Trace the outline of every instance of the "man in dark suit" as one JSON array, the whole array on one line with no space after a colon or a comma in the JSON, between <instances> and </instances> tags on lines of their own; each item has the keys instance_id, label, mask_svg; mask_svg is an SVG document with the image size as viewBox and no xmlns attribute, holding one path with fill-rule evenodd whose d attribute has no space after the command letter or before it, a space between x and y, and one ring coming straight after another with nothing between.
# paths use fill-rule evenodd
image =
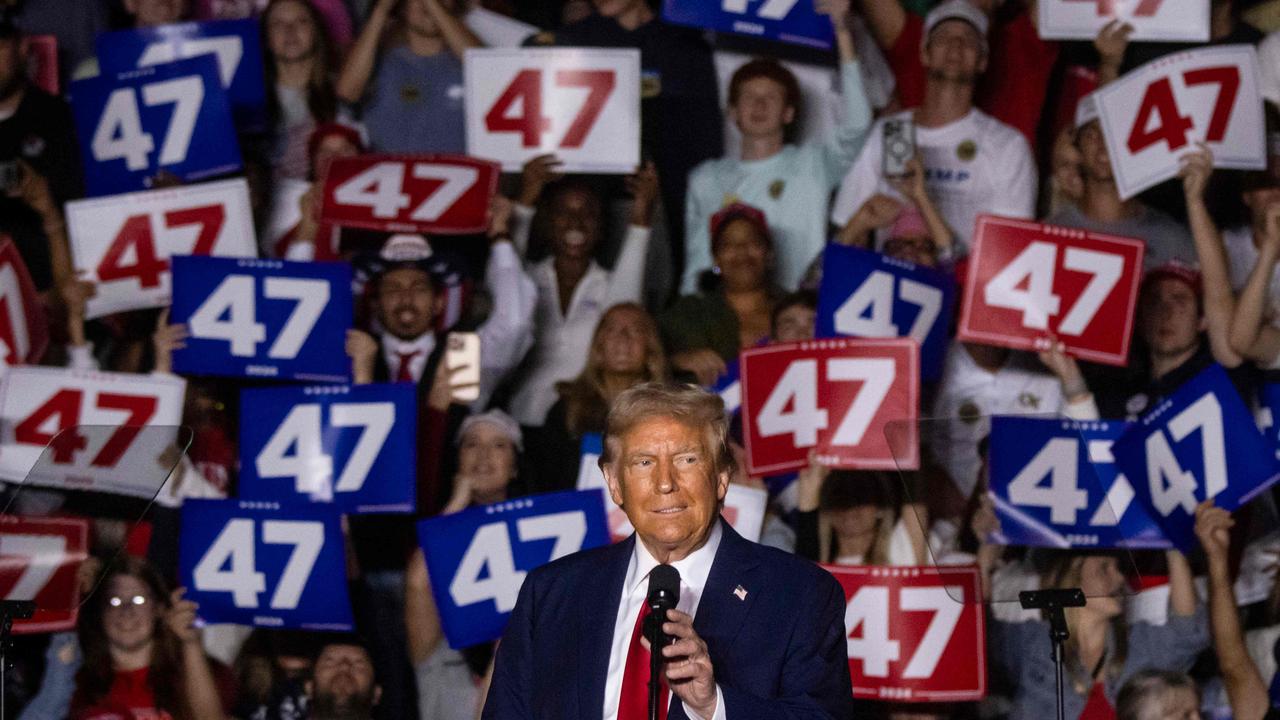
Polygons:
<instances>
[{"instance_id":1,"label":"man in dark suit","mask_svg":"<svg viewBox=\"0 0 1280 720\"><path fill-rule=\"evenodd\" d=\"M663 718L718 719L848 718L852 713L842 590L831 575L804 560L745 540L719 517L732 466L722 400L698 388L650 383L623 392L610 411L601 463L612 499L622 507L637 532L624 543L571 555L528 574L498 652L483 718L640 720L647 718L648 644L638 631L648 608L645 602L649 570L670 563L680 573L680 597L662 629L676 641L663 649Z\"/></svg>"}]
</instances>

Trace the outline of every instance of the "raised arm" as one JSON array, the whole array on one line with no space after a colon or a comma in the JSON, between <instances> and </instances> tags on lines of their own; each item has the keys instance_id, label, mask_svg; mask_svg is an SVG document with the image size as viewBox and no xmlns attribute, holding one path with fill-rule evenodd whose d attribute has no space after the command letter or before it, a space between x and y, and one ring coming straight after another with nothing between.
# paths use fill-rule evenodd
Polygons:
<instances>
[{"instance_id":1,"label":"raised arm","mask_svg":"<svg viewBox=\"0 0 1280 720\"><path fill-rule=\"evenodd\" d=\"M1230 538L1229 530L1235 523L1227 511L1214 507L1211 500L1201 503L1196 510L1195 532L1205 552L1208 565L1209 611L1213 647L1234 717L1244 720L1258 720L1266 714L1270 705L1266 685L1247 651L1240 623L1228 561Z\"/></svg>"},{"instance_id":2,"label":"raised arm","mask_svg":"<svg viewBox=\"0 0 1280 720\"><path fill-rule=\"evenodd\" d=\"M824 142L823 155L827 186L833 188L839 183L854 161L866 140L873 119L871 107L863 87L862 76L858 69L852 36L848 26L849 0L818 0L816 7L829 15L835 32L840 59L839 72L844 109L840 124Z\"/></svg>"},{"instance_id":3,"label":"raised arm","mask_svg":"<svg viewBox=\"0 0 1280 720\"><path fill-rule=\"evenodd\" d=\"M411 664L416 666L430 658L443 638L443 633L437 609L433 597L422 551L417 548L408 562L405 577L405 614L406 642Z\"/></svg>"},{"instance_id":4,"label":"raised arm","mask_svg":"<svg viewBox=\"0 0 1280 720\"><path fill-rule=\"evenodd\" d=\"M875 41L881 48L887 50L893 46L902 32L907 20L907 12L901 4L900 0L859 0L859 6Z\"/></svg>"},{"instance_id":5,"label":"raised arm","mask_svg":"<svg viewBox=\"0 0 1280 720\"><path fill-rule=\"evenodd\" d=\"M335 84L335 93L340 100L352 104L358 103L362 100L369 81L376 67L380 45L390 17L396 4L396 0L377 0L369 15L363 28L349 51L345 62Z\"/></svg>"},{"instance_id":6,"label":"raised arm","mask_svg":"<svg viewBox=\"0 0 1280 720\"><path fill-rule=\"evenodd\" d=\"M199 632L194 626L197 608L196 602L183 599L185 588L178 588L170 596L171 605L165 615L165 622L180 642L182 650L182 684L181 693L188 705L189 717L195 720L225 720L220 696L200 638Z\"/></svg>"},{"instance_id":7,"label":"raised arm","mask_svg":"<svg viewBox=\"0 0 1280 720\"><path fill-rule=\"evenodd\" d=\"M1258 258L1239 297L1230 325L1230 344L1233 350L1259 363L1270 365L1280 356L1280 330L1270 325L1265 316L1265 308L1269 298L1271 280L1277 262L1280 258L1280 208L1272 208L1267 217Z\"/></svg>"},{"instance_id":8,"label":"raised arm","mask_svg":"<svg viewBox=\"0 0 1280 720\"><path fill-rule=\"evenodd\" d=\"M1230 282L1222 239L1210 215L1204 199L1205 190L1212 172L1212 154L1203 144L1197 151L1183 158L1182 179L1189 221L1201 269L1204 298L1204 316L1212 352L1215 360L1226 367L1236 367L1244 360L1232 346L1230 340L1232 319L1235 312L1235 299Z\"/></svg>"},{"instance_id":9,"label":"raised arm","mask_svg":"<svg viewBox=\"0 0 1280 720\"><path fill-rule=\"evenodd\" d=\"M634 198L630 217L621 250L612 268L606 299L606 307L623 302L641 302L644 288L644 274L651 235L651 220L654 206L659 189L657 172L652 162L648 162L626 181L627 188Z\"/></svg>"},{"instance_id":10,"label":"raised arm","mask_svg":"<svg viewBox=\"0 0 1280 720\"><path fill-rule=\"evenodd\" d=\"M1094 41L1094 46L1099 54L1098 79L1099 87L1105 86L1119 77L1130 36L1133 30L1132 26L1120 20L1113 20L1101 28Z\"/></svg>"},{"instance_id":11,"label":"raised arm","mask_svg":"<svg viewBox=\"0 0 1280 720\"><path fill-rule=\"evenodd\" d=\"M458 59L462 60L466 49L484 47L479 39L462 21L459 17L451 13L442 5L440 0L420 0L432 18L436 22L446 46Z\"/></svg>"}]
</instances>

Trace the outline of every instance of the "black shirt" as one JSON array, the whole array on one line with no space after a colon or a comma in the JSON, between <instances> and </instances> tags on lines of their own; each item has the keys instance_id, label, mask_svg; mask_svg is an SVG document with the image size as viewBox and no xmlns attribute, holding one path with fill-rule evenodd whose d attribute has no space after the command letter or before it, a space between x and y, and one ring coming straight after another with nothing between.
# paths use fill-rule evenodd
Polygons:
<instances>
[{"instance_id":1,"label":"black shirt","mask_svg":"<svg viewBox=\"0 0 1280 720\"><path fill-rule=\"evenodd\" d=\"M1099 393L1096 398L1101 416L1106 419L1122 419L1135 420L1179 389L1183 385L1216 362L1207 342L1202 341L1195 354L1189 359L1160 378L1153 378L1145 362L1128 375L1123 387L1129 390L1121 392ZM1258 371L1247 362L1233 368L1225 368L1235 388L1247 405L1252 404L1260 379Z\"/></svg>"},{"instance_id":2,"label":"black shirt","mask_svg":"<svg viewBox=\"0 0 1280 720\"><path fill-rule=\"evenodd\" d=\"M65 102L29 85L13 116L0 121L0 162L21 158L47 180L54 199L59 206L82 195L82 180L74 127L69 108ZM12 237L38 289L46 289L52 284L52 276L48 245L39 215L22 202L0 195L0 232Z\"/></svg>"}]
</instances>

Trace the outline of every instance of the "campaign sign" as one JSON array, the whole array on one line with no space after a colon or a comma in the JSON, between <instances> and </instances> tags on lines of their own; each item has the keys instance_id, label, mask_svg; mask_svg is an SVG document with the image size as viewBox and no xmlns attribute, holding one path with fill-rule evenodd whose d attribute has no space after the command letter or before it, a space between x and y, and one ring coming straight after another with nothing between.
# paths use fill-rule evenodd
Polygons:
<instances>
[{"instance_id":1,"label":"campaign sign","mask_svg":"<svg viewBox=\"0 0 1280 720\"><path fill-rule=\"evenodd\" d=\"M1094 92L1100 120L1119 194L1124 200L1179 173L1181 157L1196 150L1197 143L1205 143L1213 153L1214 166L1235 169L1266 169L1265 127L1256 52L1252 45L1225 45L1203 48L1169 55L1145 64Z\"/></svg>"},{"instance_id":2,"label":"campaign sign","mask_svg":"<svg viewBox=\"0 0 1280 720\"><path fill-rule=\"evenodd\" d=\"M717 378L710 390L720 396L725 405L725 414L731 417L739 411L741 404L741 394L740 365L739 360L735 359L726 364L726 372Z\"/></svg>"},{"instance_id":3,"label":"campaign sign","mask_svg":"<svg viewBox=\"0 0 1280 720\"><path fill-rule=\"evenodd\" d=\"M239 178L216 182L69 202L66 211L73 263L83 278L95 284L95 294L87 302L86 314L89 319L128 310L169 305L171 297L170 257L177 255L209 255L231 257L257 257L247 182Z\"/></svg>"},{"instance_id":4,"label":"campaign sign","mask_svg":"<svg viewBox=\"0 0 1280 720\"><path fill-rule=\"evenodd\" d=\"M1116 469L1110 446L1128 428L1128 423L1117 421L1082 421L1004 416L994 416L991 421L989 469L990 492L1001 527L997 540L1000 544L1060 548L1105 547L1160 549L1172 547L1141 503L1135 501L1135 492L1129 480Z\"/></svg>"},{"instance_id":5,"label":"campaign sign","mask_svg":"<svg viewBox=\"0 0 1280 720\"><path fill-rule=\"evenodd\" d=\"M0 345L0 364L8 366L38 362L43 356L48 344L49 332L43 304L40 300L26 267L16 246L8 237L0 234Z\"/></svg>"},{"instance_id":6,"label":"campaign sign","mask_svg":"<svg viewBox=\"0 0 1280 720\"><path fill-rule=\"evenodd\" d=\"M848 653L854 698L883 701L948 703L981 700L986 693L985 621L978 568L969 566L937 567L823 566L843 587L847 604L845 615Z\"/></svg>"},{"instance_id":7,"label":"campaign sign","mask_svg":"<svg viewBox=\"0 0 1280 720\"><path fill-rule=\"evenodd\" d=\"M1210 38L1210 0L1039 0L1037 29L1041 38L1067 40L1094 40L1103 26L1118 19L1134 28L1129 37L1131 41L1170 41L1207 42Z\"/></svg>"},{"instance_id":8,"label":"campaign sign","mask_svg":"<svg viewBox=\"0 0 1280 720\"><path fill-rule=\"evenodd\" d=\"M1216 363L1201 372L1141 418L1114 443L1112 450L1118 469L1132 480L1137 497L1174 545L1185 551L1195 546L1194 513L1197 503L1213 498L1216 505L1231 512L1271 486L1280 476L1280 464L1273 447L1257 428L1248 409L1222 367Z\"/></svg>"},{"instance_id":9,"label":"campaign sign","mask_svg":"<svg viewBox=\"0 0 1280 720\"><path fill-rule=\"evenodd\" d=\"M28 47L26 62L28 78L34 85L50 95L60 95L60 82L58 56L58 45L56 35L32 35L25 37Z\"/></svg>"},{"instance_id":10,"label":"campaign sign","mask_svg":"<svg viewBox=\"0 0 1280 720\"><path fill-rule=\"evenodd\" d=\"M914 428L919 396L918 344L912 339L853 339L844 338L779 344L749 349L741 353L744 435L750 475L765 475L806 467L810 450L816 447L820 460L831 467L861 469L914 469L918 464L918 439L914 430L904 446L891 447L885 433L887 423L905 421Z\"/></svg>"},{"instance_id":11,"label":"campaign sign","mask_svg":"<svg viewBox=\"0 0 1280 720\"><path fill-rule=\"evenodd\" d=\"M186 323L189 334L184 347L173 352L173 370L178 373L348 383L352 366L345 350L345 334L352 325L351 267L344 263L299 262L182 256L173 259L174 293L170 323Z\"/></svg>"},{"instance_id":12,"label":"campaign sign","mask_svg":"<svg viewBox=\"0 0 1280 720\"><path fill-rule=\"evenodd\" d=\"M609 535L601 492L592 490L534 495L419 521L417 528L442 626L450 647L459 649L501 637L526 575L535 568L571 553L608 544Z\"/></svg>"},{"instance_id":13,"label":"campaign sign","mask_svg":"<svg viewBox=\"0 0 1280 720\"><path fill-rule=\"evenodd\" d=\"M501 168L495 163L457 155L361 155L335 159L326 174L320 222L387 232L451 234L481 233L486 230L489 201L496 191Z\"/></svg>"},{"instance_id":14,"label":"campaign sign","mask_svg":"<svg viewBox=\"0 0 1280 720\"><path fill-rule=\"evenodd\" d=\"M23 366L11 368L0 383L0 479L68 489L114 493L151 500L158 490L157 477L138 472L138 468L155 468L158 473L168 469L162 458L146 456L160 451L153 439L139 442L140 426L176 427L181 424L186 384L182 378L125 373L85 372L53 367ZM56 437L39 473L30 472Z\"/></svg>"},{"instance_id":15,"label":"campaign sign","mask_svg":"<svg viewBox=\"0 0 1280 720\"><path fill-rule=\"evenodd\" d=\"M242 130L253 131L266 129L264 65L260 43L261 29L257 20L247 19L181 23L98 34L96 42L97 55L104 73L123 72L203 55L212 55L217 61L218 78L227 95L235 121Z\"/></svg>"},{"instance_id":16,"label":"campaign sign","mask_svg":"<svg viewBox=\"0 0 1280 720\"><path fill-rule=\"evenodd\" d=\"M818 337L847 336L869 338L910 337L920 344L920 359L923 380L940 379L949 341L948 334L955 294L955 284L951 275L863 249L830 243L823 253L823 272L818 301L816 331Z\"/></svg>"},{"instance_id":17,"label":"campaign sign","mask_svg":"<svg viewBox=\"0 0 1280 720\"><path fill-rule=\"evenodd\" d=\"M309 502L332 502L344 513L405 513L414 512L417 422L417 387L408 383L387 384L280 387L242 390L240 406L240 467L239 498L246 500L272 500L287 506Z\"/></svg>"},{"instance_id":18,"label":"campaign sign","mask_svg":"<svg viewBox=\"0 0 1280 720\"><path fill-rule=\"evenodd\" d=\"M87 556L89 527L89 520L73 518L47 518L0 515L0 599L7 601L34 601L37 609L31 618L15 620L12 628L13 634L28 634L66 631L75 629L80 599L78 569Z\"/></svg>"},{"instance_id":19,"label":"campaign sign","mask_svg":"<svg viewBox=\"0 0 1280 720\"><path fill-rule=\"evenodd\" d=\"M348 594L344 538L337 509L321 505L284 507L276 503L233 500L187 499L182 506L179 545L179 573L181 584L187 588L186 598L199 603L198 618L206 623L230 623L255 627L350 631L354 623Z\"/></svg>"},{"instance_id":20,"label":"campaign sign","mask_svg":"<svg viewBox=\"0 0 1280 720\"><path fill-rule=\"evenodd\" d=\"M1143 241L1013 219L984 215L978 217L965 285L958 334L960 340L1025 350L1046 350L1052 338L1061 341L1070 355L1094 362L1126 366L1142 272L1145 247Z\"/></svg>"},{"instance_id":21,"label":"campaign sign","mask_svg":"<svg viewBox=\"0 0 1280 720\"><path fill-rule=\"evenodd\" d=\"M219 81L216 60L211 56L203 56L130 71L73 81L69 91L84 170L87 196L98 196L149 189L158 172L164 171L184 182L195 182L241 170L242 164L226 95Z\"/></svg>"},{"instance_id":22,"label":"campaign sign","mask_svg":"<svg viewBox=\"0 0 1280 720\"><path fill-rule=\"evenodd\" d=\"M731 32L761 38L825 49L832 47L834 36L830 17L816 12L813 0L765 0L758 2L751 0L664 0L662 12L663 19L671 23L724 32Z\"/></svg>"},{"instance_id":23,"label":"campaign sign","mask_svg":"<svg viewBox=\"0 0 1280 720\"><path fill-rule=\"evenodd\" d=\"M517 48L509 49L470 49L465 52L464 70L467 155L500 161L504 170L519 171L527 159L553 152L562 163L561 171L628 174L634 172L639 162L640 126L640 52L632 49L542 48Z\"/></svg>"}]
</instances>

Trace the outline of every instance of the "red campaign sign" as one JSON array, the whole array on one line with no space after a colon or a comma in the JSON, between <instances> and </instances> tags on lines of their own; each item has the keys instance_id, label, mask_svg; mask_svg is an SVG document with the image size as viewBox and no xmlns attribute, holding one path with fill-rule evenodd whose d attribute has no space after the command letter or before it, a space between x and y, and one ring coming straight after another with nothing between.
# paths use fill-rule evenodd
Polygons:
<instances>
[{"instance_id":1,"label":"red campaign sign","mask_svg":"<svg viewBox=\"0 0 1280 720\"><path fill-rule=\"evenodd\" d=\"M26 38L28 44L27 67L28 77L33 84L45 92L55 96L60 94L60 87L57 40L54 35L34 35Z\"/></svg>"},{"instance_id":2,"label":"red campaign sign","mask_svg":"<svg viewBox=\"0 0 1280 720\"><path fill-rule=\"evenodd\" d=\"M978 568L970 566L944 567L824 566L842 586L846 600L845 625L854 698L903 702L956 702L981 700L986 693L985 623Z\"/></svg>"},{"instance_id":3,"label":"red campaign sign","mask_svg":"<svg viewBox=\"0 0 1280 720\"><path fill-rule=\"evenodd\" d=\"M41 359L48 345L49 333L44 309L27 269L16 247L9 238L0 234L0 345L0 357L4 365L35 364Z\"/></svg>"},{"instance_id":4,"label":"red campaign sign","mask_svg":"<svg viewBox=\"0 0 1280 720\"><path fill-rule=\"evenodd\" d=\"M6 600L34 600L37 610L31 619L14 621L13 630L14 634L28 634L65 631L75 629L80 596L78 577L79 566L87 556L88 520L72 518L27 518L0 514L0 597Z\"/></svg>"},{"instance_id":5,"label":"red campaign sign","mask_svg":"<svg viewBox=\"0 0 1280 720\"><path fill-rule=\"evenodd\" d=\"M1143 241L1018 220L984 215L978 219L966 277L958 340L1025 350L1045 350L1052 337L1062 341L1070 354L1089 361L1120 366L1127 364L1145 248Z\"/></svg>"},{"instance_id":6,"label":"red campaign sign","mask_svg":"<svg viewBox=\"0 0 1280 720\"><path fill-rule=\"evenodd\" d=\"M446 234L467 234L483 232L486 228L489 201L496 191L500 168L499 164L465 156L441 155L363 155L335 160L327 173L321 219L324 223L390 232L412 232Z\"/></svg>"},{"instance_id":7,"label":"red campaign sign","mask_svg":"<svg viewBox=\"0 0 1280 720\"><path fill-rule=\"evenodd\" d=\"M884 339L839 338L771 345L744 351L740 357L744 428L750 475L766 475L794 470L807 466L809 450L816 448L820 461L832 467L858 469L914 469L919 466L918 433L915 428L919 393L919 344L907 338ZM891 445L885 433L887 424L901 422L910 429L905 439Z\"/></svg>"}]
</instances>

